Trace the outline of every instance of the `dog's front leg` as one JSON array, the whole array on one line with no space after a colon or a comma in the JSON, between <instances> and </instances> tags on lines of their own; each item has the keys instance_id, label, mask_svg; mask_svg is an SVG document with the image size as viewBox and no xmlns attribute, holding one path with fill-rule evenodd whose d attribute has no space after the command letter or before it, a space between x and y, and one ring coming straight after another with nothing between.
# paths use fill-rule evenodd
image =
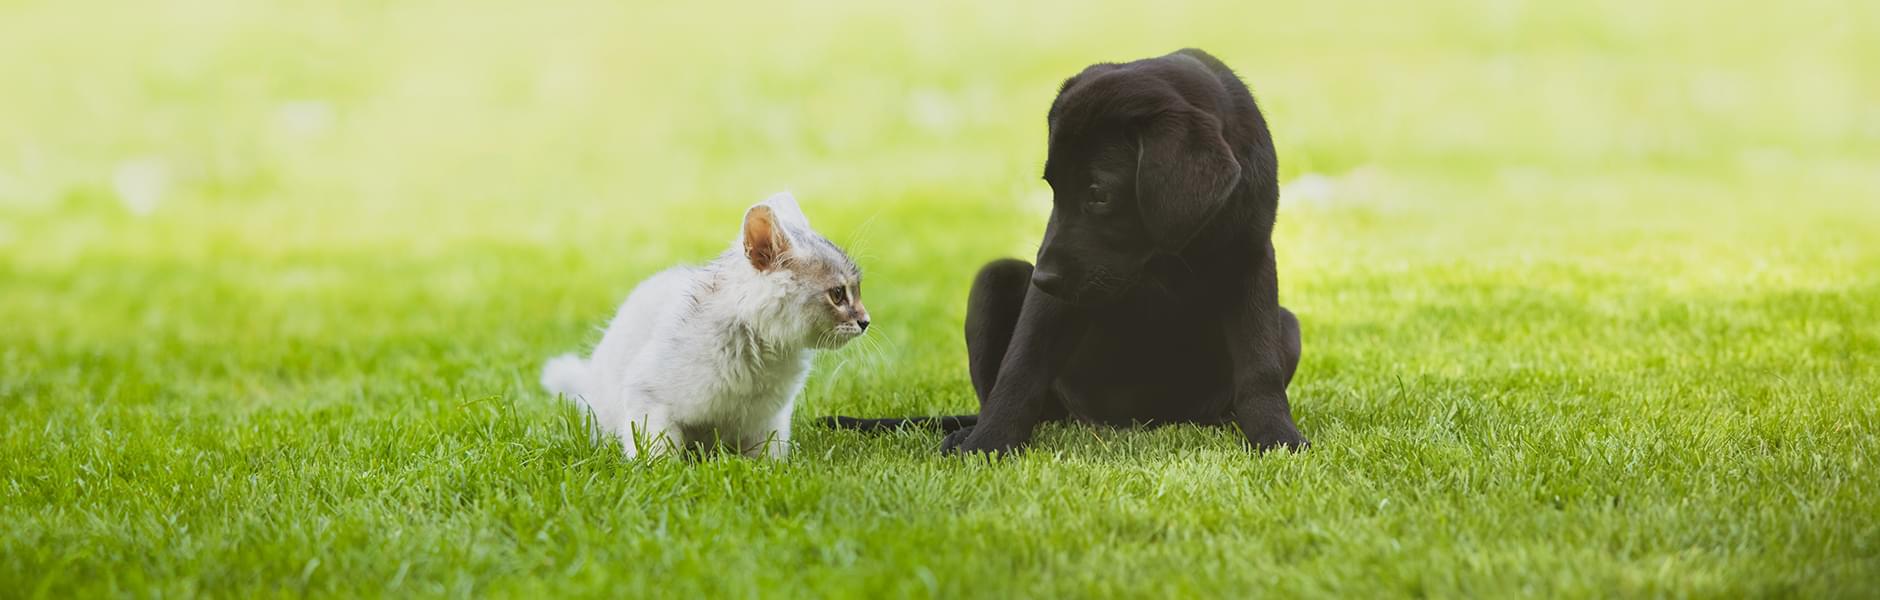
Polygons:
<instances>
[{"instance_id":1,"label":"dog's front leg","mask_svg":"<svg viewBox=\"0 0 1880 600\"><path fill-rule=\"evenodd\" d=\"M1080 315L1068 304L1032 288L1026 296L1008 348L1000 364L996 381L982 403L977 425L951 433L943 442L943 452L1007 453L1029 442L1036 427L1045 415L1053 384L1083 324Z\"/></svg>"},{"instance_id":2,"label":"dog's front leg","mask_svg":"<svg viewBox=\"0 0 1880 600\"><path fill-rule=\"evenodd\" d=\"M1225 308L1228 342L1233 368L1233 401L1234 419L1256 452L1282 448L1296 450L1306 448L1310 443L1297 429L1290 411L1287 388L1298 357L1298 327L1286 327L1289 317L1278 303L1276 267L1270 244L1264 257L1248 273L1234 292L1228 295L1230 304Z\"/></svg>"}]
</instances>

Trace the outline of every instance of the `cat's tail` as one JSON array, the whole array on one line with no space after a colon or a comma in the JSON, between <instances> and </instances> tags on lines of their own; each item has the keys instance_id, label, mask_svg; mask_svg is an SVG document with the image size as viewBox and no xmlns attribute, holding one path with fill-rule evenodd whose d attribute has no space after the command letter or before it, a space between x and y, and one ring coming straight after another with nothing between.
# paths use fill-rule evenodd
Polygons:
<instances>
[{"instance_id":1,"label":"cat's tail","mask_svg":"<svg viewBox=\"0 0 1880 600\"><path fill-rule=\"evenodd\" d=\"M831 416L822 419L818 422L829 429L850 429L868 432L891 430L909 427L936 427L947 433L973 426L977 423L978 415L959 415L957 416L936 416L893 418L860 418L840 416Z\"/></svg>"},{"instance_id":2,"label":"cat's tail","mask_svg":"<svg viewBox=\"0 0 1880 600\"><path fill-rule=\"evenodd\" d=\"M575 354L565 354L549 359L544 366L540 382L548 391L559 394L572 401L585 404L583 398L588 378L588 363Z\"/></svg>"}]
</instances>

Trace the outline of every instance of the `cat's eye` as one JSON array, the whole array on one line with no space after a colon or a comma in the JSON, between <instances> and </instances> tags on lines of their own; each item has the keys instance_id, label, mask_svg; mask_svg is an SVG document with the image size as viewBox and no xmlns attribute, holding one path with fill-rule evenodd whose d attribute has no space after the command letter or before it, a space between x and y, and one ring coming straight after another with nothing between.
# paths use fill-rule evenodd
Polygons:
<instances>
[{"instance_id":1,"label":"cat's eye","mask_svg":"<svg viewBox=\"0 0 1880 600\"><path fill-rule=\"evenodd\" d=\"M827 296L832 303L839 306L845 304L848 300L847 292L845 288L841 287L836 287L827 290Z\"/></svg>"}]
</instances>

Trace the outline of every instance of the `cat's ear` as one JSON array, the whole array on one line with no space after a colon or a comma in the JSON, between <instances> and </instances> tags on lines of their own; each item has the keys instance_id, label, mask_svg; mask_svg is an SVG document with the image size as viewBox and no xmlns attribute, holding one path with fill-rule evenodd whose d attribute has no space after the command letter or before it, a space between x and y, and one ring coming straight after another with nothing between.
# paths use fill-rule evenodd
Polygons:
<instances>
[{"instance_id":1,"label":"cat's ear","mask_svg":"<svg viewBox=\"0 0 1880 600\"><path fill-rule=\"evenodd\" d=\"M806 229L810 228L809 222L799 206L792 193L785 191L773 195L765 200L761 204L771 206L781 221Z\"/></svg>"},{"instance_id":2,"label":"cat's ear","mask_svg":"<svg viewBox=\"0 0 1880 600\"><path fill-rule=\"evenodd\" d=\"M790 242L779 220L777 211L767 204L759 204L749 209L744 218L741 238L745 254L751 265L758 271L768 271L776 268L781 258L790 248Z\"/></svg>"}]
</instances>

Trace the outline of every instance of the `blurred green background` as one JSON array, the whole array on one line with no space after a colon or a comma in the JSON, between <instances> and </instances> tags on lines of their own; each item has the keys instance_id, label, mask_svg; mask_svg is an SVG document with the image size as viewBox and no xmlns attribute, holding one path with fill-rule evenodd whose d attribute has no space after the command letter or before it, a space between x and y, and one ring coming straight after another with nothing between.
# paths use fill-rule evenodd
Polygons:
<instances>
[{"instance_id":1,"label":"blurred green background","mask_svg":"<svg viewBox=\"0 0 1880 600\"><path fill-rule=\"evenodd\" d=\"M1880 4L1869 2L1010 3L1006 2L48 2L0 0L0 551L0 594L613 594L1002 596L1669 594L1857 595L1877 584L1876 401L1880 391ZM815 415L970 412L960 331L966 283L984 260L1032 254L1047 211L1044 112L1060 81L1090 63L1156 56L1182 47L1203 47L1240 71L1272 123L1285 187L1278 237L1283 301L1303 319L1307 357L1291 396L1313 452L1253 458L1217 428L1126 432L1052 426L1032 454L990 467L935 457L928 432L870 438L807 428ZM637 280L674 263L703 261L731 241L742 208L780 189L794 190L817 227L864 263L875 326L866 343L823 358L798 411L801 443L791 463L627 464L584 440L572 416L533 384L542 358L585 345Z\"/></svg>"}]
</instances>

